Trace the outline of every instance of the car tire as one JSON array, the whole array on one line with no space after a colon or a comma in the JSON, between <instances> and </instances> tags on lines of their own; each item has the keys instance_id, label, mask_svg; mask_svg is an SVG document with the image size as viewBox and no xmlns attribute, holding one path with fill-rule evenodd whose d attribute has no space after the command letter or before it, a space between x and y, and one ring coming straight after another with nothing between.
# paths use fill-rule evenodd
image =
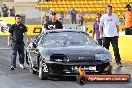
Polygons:
<instances>
[{"instance_id":1,"label":"car tire","mask_svg":"<svg viewBox=\"0 0 132 88\"><path fill-rule=\"evenodd\" d=\"M42 63L43 65L42 61L42 59L39 64L39 77L42 81L43 80L47 79L47 76L46 76L43 71L43 67Z\"/></svg>"},{"instance_id":2,"label":"car tire","mask_svg":"<svg viewBox=\"0 0 132 88\"><path fill-rule=\"evenodd\" d=\"M111 75L112 73L112 66L110 66L109 70L107 72L108 75Z\"/></svg>"}]
</instances>

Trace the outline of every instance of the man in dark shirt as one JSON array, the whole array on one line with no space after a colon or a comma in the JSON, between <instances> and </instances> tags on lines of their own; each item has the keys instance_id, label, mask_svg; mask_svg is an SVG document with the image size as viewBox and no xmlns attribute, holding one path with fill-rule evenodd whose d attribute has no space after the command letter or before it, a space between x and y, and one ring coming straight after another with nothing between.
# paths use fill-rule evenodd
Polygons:
<instances>
[{"instance_id":1,"label":"man in dark shirt","mask_svg":"<svg viewBox=\"0 0 132 88\"><path fill-rule=\"evenodd\" d=\"M25 25L21 23L21 16L20 15L16 15L15 19L16 21L16 23L11 26L9 30L8 43L8 47L12 47L12 52L13 50L11 57L11 70L14 70L15 66L16 68L16 64L17 50L19 54L19 58L20 66L23 70L25 68L24 65L24 43L23 38L24 38L23 34L24 34L27 42L28 43L27 33L27 29Z\"/></svg>"},{"instance_id":2,"label":"man in dark shirt","mask_svg":"<svg viewBox=\"0 0 132 88\"><path fill-rule=\"evenodd\" d=\"M3 7L1 7L3 13L3 17L8 17L8 8L5 3L4 5L3 3Z\"/></svg>"},{"instance_id":3,"label":"man in dark shirt","mask_svg":"<svg viewBox=\"0 0 132 88\"><path fill-rule=\"evenodd\" d=\"M73 7L72 10L70 12L71 18L71 22L72 24L76 24L76 18L77 12Z\"/></svg>"},{"instance_id":4,"label":"man in dark shirt","mask_svg":"<svg viewBox=\"0 0 132 88\"><path fill-rule=\"evenodd\" d=\"M46 30L61 29L63 28L63 27L60 21L59 22L56 16L56 13L52 13L52 19L46 23L44 27L46 28Z\"/></svg>"}]
</instances>

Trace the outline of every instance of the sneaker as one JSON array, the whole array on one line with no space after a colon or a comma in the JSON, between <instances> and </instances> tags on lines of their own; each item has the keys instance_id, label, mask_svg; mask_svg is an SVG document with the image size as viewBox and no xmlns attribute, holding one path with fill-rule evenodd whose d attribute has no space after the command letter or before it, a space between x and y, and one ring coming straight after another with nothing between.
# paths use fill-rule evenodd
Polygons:
<instances>
[{"instance_id":1,"label":"sneaker","mask_svg":"<svg viewBox=\"0 0 132 88\"><path fill-rule=\"evenodd\" d=\"M121 63L117 63L118 67L123 67Z\"/></svg>"},{"instance_id":2,"label":"sneaker","mask_svg":"<svg viewBox=\"0 0 132 88\"><path fill-rule=\"evenodd\" d=\"M23 64L20 64L20 68L25 69L25 68Z\"/></svg>"},{"instance_id":3,"label":"sneaker","mask_svg":"<svg viewBox=\"0 0 132 88\"><path fill-rule=\"evenodd\" d=\"M15 70L14 66L11 66L10 70L11 68L11 70Z\"/></svg>"}]
</instances>

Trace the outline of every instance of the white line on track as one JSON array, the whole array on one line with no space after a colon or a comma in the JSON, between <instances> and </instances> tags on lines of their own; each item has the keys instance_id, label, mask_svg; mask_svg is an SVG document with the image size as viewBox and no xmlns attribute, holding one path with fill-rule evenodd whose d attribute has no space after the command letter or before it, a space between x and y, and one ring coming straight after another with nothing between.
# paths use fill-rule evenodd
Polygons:
<instances>
[{"instance_id":1,"label":"white line on track","mask_svg":"<svg viewBox=\"0 0 132 88\"><path fill-rule=\"evenodd\" d=\"M0 47L0 50L10 50L12 48Z\"/></svg>"}]
</instances>

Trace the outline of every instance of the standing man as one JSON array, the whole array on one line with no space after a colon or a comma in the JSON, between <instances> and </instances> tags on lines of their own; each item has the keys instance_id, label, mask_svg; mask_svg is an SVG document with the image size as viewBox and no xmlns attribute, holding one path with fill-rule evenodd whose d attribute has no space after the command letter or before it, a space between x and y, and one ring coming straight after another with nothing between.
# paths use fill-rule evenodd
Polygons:
<instances>
[{"instance_id":1,"label":"standing man","mask_svg":"<svg viewBox=\"0 0 132 88\"><path fill-rule=\"evenodd\" d=\"M83 12L80 12L79 15L79 22L78 22L80 26L82 26L84 22L84 17L82 16L84 16Z\"/></svg>"},{"instance_id":2,"label":"standing man","mask_svg":"<svg viewBox=\"0 0 132 88\"><path fill-rule=\"evenodd\" d=\"M109 50L110 42L111 42L113 49L116 62L119 67L122 67L121 60L119 52L118 43L119 30L118 26L119 24L119 20L116 14L112 13L112 6L108 5L106 8L106 14L105 14L101 17L100 24L100 34L102 38L103 36L103 46L107 49Z\"/></svg>"},{"instance_id":3,"label":"standing man","mask_svg":"<svg viewBox=\"0 0 132 88\"><path fill-rule=\"evenodd\" d=\"M50 9L48 12L49 20L53 19L52 18L52 13L54 13L53 9Z\"/></svg>"},{"instance_id":4,"label":"standing man","mask_svg":"<svg viewBox=\"0 0 132 88\"><path fill-rule=\"evenodd\" d=\"M76 24L76 16L77 12L73 7L72 10L70 12L71 18L71 22L72 24Z\"/></svg>"},{"instance_id":5,"label":"standing man","mask_svg":"<svg viewBox=\"0 0 132 88\"><path fill-rule=\"evenodd\" d=\"M100 19L102 15L99 13L97 13L96 16L96 20L93 25L92 34L93 39L95 34L96 34L96 40L99 45L102 46L102 38L100 37L100 33L99 29Z\"/></svg>"},{"instance_id":6,"label":"standing man","mask_svg":"<svg viewBox=\"0 0 132 88\"><path fill-rule=\"evenodd\" d=\"M27 29L25 25L21 23L21 16L20 15L16 15L15 18L16 23L11 26L9 30L8 43L8 47L12 47L11 63L11 70L15 70L16 66L16 62L17 52L18 50L19 56L20 67L23 69L25 68L24 65L24 42L23 40L24 36L28 44L27 31ZM12 43L11 41L12 39Z\"/></svg>"},{"instance_id":7,"label":"standing man","mask_svg":"<svg viewBox=\"0 0 132 88\"><path fill-rule=\"evenodd\" d=\"M5 3L4 5L3 3L3 7L1 7L3 13L3 17L8 17L8 8Z\"/></svg>"},{"instance_id":8,"label":"standing man","mask_svg":"<svg viewBox=\"0 0 132 88\"><path fill-rule=\"evenodd\" d=\"M15 17L15 9L14 6L11 10L10 8L10 15L11 17Z\"/></svg>"},{"instance_id":9,"label":"standing man","mask_svg":"<svg viewBox=\"0 0 132 88\"><path fill-rule=\"evenodd\" d=\"M44 27L47 29L45 30L51 30L58 29L62 29L63 27L61 22L59 21L58 20L58 19L55 12L53 13L52 14L52 19L46 23Z\"/></svg>"},{"instance_id":10,"label":"standing man","mask_svg":"<svg viewBox=\"0 0 132 88\"><path fill-rule=\"evenodd\" d=\"M125 8L127 8L127 10L124 14L124 20L125 26L124 24L125 31L125 35L132 35L132 10L130 4L127 4Z\"/></svg>"}]
</instances>

